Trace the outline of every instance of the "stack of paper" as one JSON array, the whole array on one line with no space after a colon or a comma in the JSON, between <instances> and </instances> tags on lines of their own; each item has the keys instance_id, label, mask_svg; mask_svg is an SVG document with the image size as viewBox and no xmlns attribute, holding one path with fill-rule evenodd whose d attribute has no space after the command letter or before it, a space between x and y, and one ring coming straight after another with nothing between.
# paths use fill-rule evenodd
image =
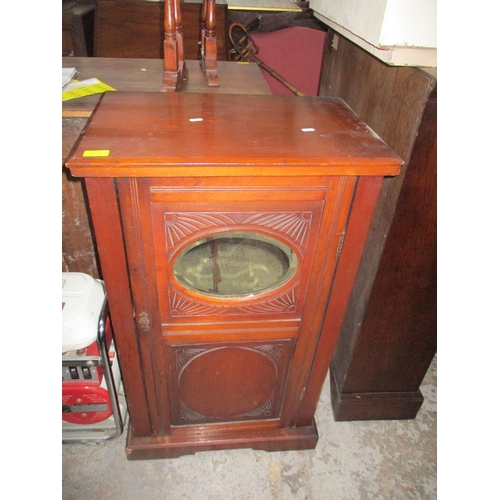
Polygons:
<instances>
[{"instance_id":1,"label":"stack of paper","mask_svg":"<svg viewBox=\"0 0 500 500\"><path fill-rule=\"evenodd\" d=\"M78 72L75 68L62 68L62 87L63 87L68 84L71 80L77 76Z\"/></svg>"}]
</instances>

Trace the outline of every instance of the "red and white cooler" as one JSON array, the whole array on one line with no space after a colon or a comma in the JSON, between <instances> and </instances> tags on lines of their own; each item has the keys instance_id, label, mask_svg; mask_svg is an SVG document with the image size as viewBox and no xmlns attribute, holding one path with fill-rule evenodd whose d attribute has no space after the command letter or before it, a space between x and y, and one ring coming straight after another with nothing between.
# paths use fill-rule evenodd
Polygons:
<instances>
[{"instance_id":1,"label":"red and white cooler","mask_svg":"<svg viewBox=\"0 0 500 500\"><path fill-rule=\"evenodd\" d=\"M115 350L111 325L107 309L107 302L104 284L88 275L81 273L62 273L62 442L83 442L108 440L122 435L127 412L126 400L123 391L118 360Z\"/></svg>"}]
</instances>

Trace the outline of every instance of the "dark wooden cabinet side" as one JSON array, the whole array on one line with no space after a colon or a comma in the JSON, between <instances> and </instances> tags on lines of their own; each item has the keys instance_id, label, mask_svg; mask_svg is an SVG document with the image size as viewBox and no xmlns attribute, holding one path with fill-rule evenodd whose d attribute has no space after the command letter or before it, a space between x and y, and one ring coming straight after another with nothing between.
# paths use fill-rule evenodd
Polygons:
<instances>
[{"instance_id":1,"label":"dark wooden cabinet side","mask_svg":"<svg viewBox=\"0 0 500 500\"><path fill-rule=\"evenodd\" d=\"M399 177L385 180L361 263L330 369L333 411L335 420L406 419L415 417L423 401L419 386L436 351L436 180L437 176L436 137L437 80L419 68L388 66L338 34L337 51L331 48L333 34L330 30L325 49L320 95L341 97L389 145L404 159L406 164Z\"/></svg>"},{"instance_id":2,"label":"dark wooden cabinet side","mask_svg":"<svg viewBox=\"0 0 500 500\"><path fill-rule=\"evenodd\" d=\"M163 59L164 18L164 2L116 0L96 0L95 57L153 58L158 59ZM189 2L181 2L181 9L184 45L184 59L189 60L198 60L202 1L193 0ZM217 3L216 12L217 60L228 60L227 25L228 21L226 4Z\"/></svg>"},{"instance_id":3,"label":"dark wooden cabinet side","mask_svg":"<svg viewBox=\"0 0 500 500\"><path fill-rule=\"evenodd\" d=\"M94 55L93 47L94 29L94 6L89 1L81 0L76 2L63 0L62 7L62 56L81 57L90 57Z\"/></svg>"}]
</instances>

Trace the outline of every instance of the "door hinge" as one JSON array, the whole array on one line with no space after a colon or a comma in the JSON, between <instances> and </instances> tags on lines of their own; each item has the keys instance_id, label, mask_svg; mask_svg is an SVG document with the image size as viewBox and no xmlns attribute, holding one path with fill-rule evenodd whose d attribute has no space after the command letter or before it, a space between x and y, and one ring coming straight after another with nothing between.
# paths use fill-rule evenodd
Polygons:
<instances>
[{"instance_id":1,"label":"door hinge","mask_svg":"<svg viewBox=\"0 0 500 500\"><path fill-rule=\"evenodd\" d=\"M149 315L145 312L143 312L139 314L138 325L139 325L139 329L143 332L148 332L150 328L150 322Z\"/></svg>"},{"instance_id":2,"label":"door hinge","mask_svg":"<svg viewBox=\"0 0 500 500\"><path fill-rule=\"evenodd\" d=\"M344 242L346 230L345 231L345 227L340 235L340 237L337 250L336 253L337 258L340 254L341 253Z\"/></svg>"}]
</instances>

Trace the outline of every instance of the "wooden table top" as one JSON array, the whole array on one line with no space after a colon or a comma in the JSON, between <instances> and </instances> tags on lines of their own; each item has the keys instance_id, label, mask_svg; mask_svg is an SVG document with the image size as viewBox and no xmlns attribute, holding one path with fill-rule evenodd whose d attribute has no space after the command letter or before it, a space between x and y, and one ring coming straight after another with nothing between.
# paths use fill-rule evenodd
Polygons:
<instances>
[{"instance_id":1,"label":"wooden table top","mask_svg":"<svg viewBox=\"0 0 500 500\"><path fill-rule=\"evenodd\" d=\"M397 175L402 161L338 98L311 98L291 96L201 94L177 92L159 93L109 92L104 96L67 164L74 176L109 177L167 177L252 176L355 175Z\"/></svg>"},{"instance_id":2,"label":"wooden table top","mask_svg":"<svg viewBox=\"0 0 500 500\"><path fill-rule=\"evenodd\" d=\"M104 58L62 57L62 68L75 67L79 72L77 80L84 80L95 77L119 91L160 92L163 75L163 59ZM220 80L220 87L207 87L198 61L186 61L186 65L189 72L188 79L181 92L192 93L250 94L268 95L272 94L258 65L254 63L241 63L229 61L217 61ZM89 117L101 95L95 95L62 102L62 111L63 117Z\"/></svg>"}]
</instances>

